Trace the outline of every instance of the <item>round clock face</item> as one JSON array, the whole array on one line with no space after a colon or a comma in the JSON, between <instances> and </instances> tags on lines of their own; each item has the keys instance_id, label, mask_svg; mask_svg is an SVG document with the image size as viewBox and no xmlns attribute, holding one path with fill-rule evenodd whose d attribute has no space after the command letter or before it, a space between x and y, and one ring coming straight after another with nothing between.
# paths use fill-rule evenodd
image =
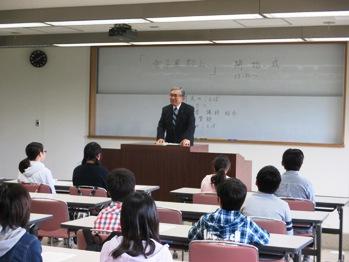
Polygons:
<instances>
[{"instance_id":1,"label":"round clock face","mask_svg":"<svg viewBox=\"0 0 349 262\"><path fill-rule=\"evenodd\" d=\"M40 50L36 50L32 52L30 56L30 62L33 66L38 67L43 67L47 62L47 57L46 53Z\"/></svg>"}]
</instances>

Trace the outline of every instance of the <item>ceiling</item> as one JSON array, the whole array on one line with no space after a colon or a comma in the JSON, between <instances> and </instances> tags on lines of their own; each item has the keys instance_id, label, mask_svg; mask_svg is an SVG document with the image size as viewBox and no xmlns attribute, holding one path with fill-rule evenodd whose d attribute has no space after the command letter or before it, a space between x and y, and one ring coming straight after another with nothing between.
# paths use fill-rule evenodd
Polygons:
<instances>
[{"instance_id":1,"label":"ceiling","mask_svg":"<svg viewBox=\"0 0 349 262\"><path fill-rule=\"evenodd\" d=\"M262 15L269 13L317 11L349 11L349 0L295 0L291 1L281 0L187 0L115 0L46 0L0 0L0 24L13 23L63 21L115 19L160 17L218 15L258 13ZM269 18L206 21L150 23L131 24L132 28L138 31L137 41L162 41L185 40L240 39L267 38L320 37L349 36L349 16L331 16L327 17ZM109 37L107 32L114 24L99 25L51 26L27 28L0 28L0 46L50 45L58 42L65 43L100 41L107 42L121 41L120 39Z\"/></svg>"}]
</instances>

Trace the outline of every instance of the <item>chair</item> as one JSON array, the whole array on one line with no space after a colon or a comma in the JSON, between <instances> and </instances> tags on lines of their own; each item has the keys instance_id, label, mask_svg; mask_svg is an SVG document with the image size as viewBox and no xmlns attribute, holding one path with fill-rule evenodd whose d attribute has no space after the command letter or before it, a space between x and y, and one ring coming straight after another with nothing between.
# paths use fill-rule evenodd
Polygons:
<instances>
[{"instance_id":1,"label":"chair","mask_svg":"<svg viewBox=\"0 0 349 262\"><path fill-rule=\"evenodd\" d=\"M258 217L252 217L252 220L258 225L262 228L266 230L270 233L281 234L287 234L286 225L284 221L274 219Z\"/></svg>"},{"instance_id":2,"label":"chair","mask_svg":"<svg viewBox=\"0 0 349 262\"><path fill-rule=\"evenodd\" d=\"M287 234L286 225L284 221L273 219L261 217L251 217L252 219L257 225L266 230L270 233L279 234ZM260 258L259 261L272 262L283 262L287 260L287 259L284 254L273 254L275 255L270 254L266 254L265 256Z\"/></svg>"},{"instance_id":3,"label":"chair","mask_svg":"<svg viewBox=\"0 0 349 262\"><path fill-rule=\"evenodd\" d=\"M198 204L204 204L215 205L219 205L218 197L216 193L197 193L193 195L193 203Z\"/></svg>"},{"instance_id":4,"label":"chair","mask_svg":"<svg viewBox=\"0 0 349 262\"><path fill-rule=\"evenodd\" d=\"M34 213L48 214L52 214L52 218L39 224L38 229L38 237L44 237L55 238L63 238L67 240L66 244L70 247L72 243L70 233L67 229L61 228L61 223L69 221L69 215L67 203L62 201L50 199L40 198L33 198L31 204L31 212Z\"/></svg>"},{"instance_id":5,"label":"chair","mask_svg":"<svg viewBox=\"0 0 349 262\"><path fill-rule=\"evenodd\" d=\"M48 185L44 184L32 183L27 183L21 182L20 184L30 192L41 193L52 193L51 189Z\"/></svg>"},{"instance_id":6,"label":"chair","mask_svg":"<svg viewBox=\"0 0 349 262\"><path fill-rule=\"evenodd\" d=\"M163 208L159 208L158 206L157 210L159 218L159 222L162 223L181 224L183 223L181 211L173 209Z\"/></svg>"},{"instance_id":7,"label":"chair","mask_svg":"<svg viewBox=\"0 0 349 262\"><path fill-rule=\"evenodd\" d=\"M306 199L290 198L282 198L283 200L287 202L291 210L308 211L315 211L315 204L311 201Z\"/></svg>"},{"instance_id":8,"label":"chair","mask_svg":"<svg viewBox=\"0 0 349 262\"><path fill-rule=\"evenodd\" d=\"M107 191L103 188L91 186L82 186L74 187L76 186L71 186L69 189L69 194L72 195L92 196L101 197L106 197L108 196Z\"/></svg>"},{"instance_id":9,"label":"chair","mask_svg":"<svg viewBox=\"0 0 349 262\"><path fill-rule=\"evenodd\" d=\"M190 242L189 247L189 262L201 262L224 261L229 261L258 262L258 250L256 247L249 245L232 242L225 241L203 240L195 240Z\"/></svg>"},{"instance_id":10,"label":"chair","mask_svg":"<svg viewBox=\"0 0 349 262\"><path fill-rule=\"evenodd\" d=\"M183 222L182 216L182 212L178 210L166 208L161 208L157 207L157 210L159 218L159 222L162 223L178 224L182 224ZM174 250L173 257L175 259L179 258L178 257L176 250ZM184 252L182 249L182 261L184 258ZM171 246L172 248L176 248L176 246L172 245Z\"/></svg>"}]
</instances>

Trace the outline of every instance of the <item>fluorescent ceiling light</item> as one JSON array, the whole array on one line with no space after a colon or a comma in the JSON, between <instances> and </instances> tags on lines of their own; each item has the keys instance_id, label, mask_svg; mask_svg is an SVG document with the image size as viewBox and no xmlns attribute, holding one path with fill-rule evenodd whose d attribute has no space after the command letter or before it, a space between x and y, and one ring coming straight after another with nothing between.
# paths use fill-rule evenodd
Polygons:
<instances>
[{"instance_id":1,"label":"fluorescent ceiling light","mask_svg":"<svg viewBox=\"0 0 349 262\"><path fill-rule=\"evenodd\" d=\"M64 21L48 22L45 23L55 26L68 26L87 25L95 25L114 24L120 24L124 23L128 24L143 23L148 23L150 22L144 19L114 19L112 20L91 20L71 21Z\"/></svg>"},{"instance_id":2,"label":"fluorescent ceiling light","mask_svg":"<svg viewBox=\"0 0 349 262\"><path fill-rule=\"evenodd\" d=\"M21 28L40 27L44 27L49 26L49 25L42 23L34 22L36 23L12 23L4 24L0 24L0 28Z\"/></svg>"},{"instance_id":3,"label":"fluorescent ceiling light","mask_svg":"<svg viewBox=\"0 0 349 262\"><path fill-rule=\"evenodd\" d=\"M327 38L305 38L306 41L321 41L319 42L323 41L328 42L328 41L330 42L334 41L332 42L341 41L349 41L349 37L333 37L329 38L325 37Z\"/></svg>"},{"instance_id":4,"label":"fluorescent ceiling light","mask_svg":"<svg viewBox=\"0 0 349 262\"><path fill-rule=\"evenodd\" d=\"M288 18L307 17L323 17L342 16L349 16L349 11L321 11L317 12L299 12L279 13L264 13L265 16L269 18Z\"/></svg>"},{"instance_id":5,"label":"fluorescent ceiling light","mask_svg":"<svg viewBox=\"0 0 349 262\"><path fill-rule=\"evenodd\" d=\"M263 18L261 15L257 14L237 14L233 15L221 15L201 16L192 16L172 17L166 17L150 18L146 18L149 20L153 22L176 22L197 21L208 21L219 20L223 20L252 19L256 19Z\"/></svg>"},{"instance_id":6,"label":"fluorescent ceiling light","mask_svg":"<svg viewBox=\"0 0 349 262\"><path fill-rule=\"evenodd\" d=\"M210 41L156 41L158 42L152 41L154 42L130 42L131 44L136 45L184 45L189 44L187 45L194 44L212 44L212 42Z\"/></svg>"},{"instance_id":7,"label":"fluorescent ceiling light","mask_svg":"<svg viewBox=\"0 0 349 262\"><path fill-rule=\"evenodd\" d=\"M76 47L93 46L124 46L131 45L128 43L118 42L116 43L82 43L64 44L53 44L54 46L63 47Z\"/></svg>"},{"instance_id":8,"label":"fluorescent ceiling light","mask_svg":"<svg viewBox=\"0 0 349 262\"><path fill-rule=\"evenodd\" d=\"M219 44L236 43L275 43L294 42L303 42L303 39L299 38L291 38L287 39L254 39L236 40L211 40L215 43Z\"/></svg>"}]
</instances>

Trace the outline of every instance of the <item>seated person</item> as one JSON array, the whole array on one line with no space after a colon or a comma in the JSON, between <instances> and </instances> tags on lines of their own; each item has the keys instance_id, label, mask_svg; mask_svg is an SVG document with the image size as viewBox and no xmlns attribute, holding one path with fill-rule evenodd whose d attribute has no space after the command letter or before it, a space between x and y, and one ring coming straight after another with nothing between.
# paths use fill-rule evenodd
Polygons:
<instances>
[{"instance_id":1,"label":"seated person","mask_svg":"<svg viewBox=\"0 0 349 262\"><path fill-rule=\"evenodd\" d=\"M94 228L98 230L105 231L114 231L121 232L120 221L120 215L122 203L126 197L135 191L135 176L130 170L122 168L118 168L120 169L115 169L108 174L107 178L108 192L112 200L109 206L101 210L98 215L94 223Z\"/></svg>"},{"instance_id":2,"label":"seated person","mask_svg":"<svg viewBox=\"0 0 349 262\"><path fill-rule=\"evenodd\" d=\"M158 262L167 262L172 261L172 256L167 245L161 245L159 237L159 223L157 211L154 200L148 195L146 193L134 192L125 199L121 212L121 219L122 235L113 237L110 241L105 242L101 251L100 262L120 262L124 261L131 262L149 261Z\"/></svg>"},{"instance_id":3,"label":"seated person","mask_svg":"<svg viewBox=\"0 0 349 262\"><path fill-rule=\"evenodd\" d=\"M246 186L238 179L234 178L226 180L218 186L217 193L220 203L220 207L215 212L206 214L201 217L198 222L195 223L189 231L188 236L189 240L199 240L208 239L229 240L249 244L267 244L270 238L268 232L262 229L249 218L244 215L240 212L241 207L244 202L247 192Z\"/></svg>"},{"instance_id":4,"label":"seated person","mask_svg":"<svg viewBox=\"0 0 349 262\"><path fill-rule=\"evenodd\" d=\"M107 189L106 179L108 172L108 170L102 166L101 167L100 161L102 153L102 148L98 143L94 142L90 142L85 146L84 151L84 156L81 164L74 169L73 174L73 186L88 186L99 187Z\"/></svg>"},{"instance_id":5,"label":"seated person","mask_svg":"<svg viewBox=\"0 0 349 262\"><path fill-rule=\"evenodd\" d=\"M286 230L288 234L293 235L292 220L289 207L287 203L276 196L274 194L278 187L281 181L281 177L278 169L273 166L265 166L258 172L256 180L256 184L258 188L258 192L252 193L252 195L246 198L245 202L242 208L242 213L248 216L254 216L280 220L284 221L286 225Z\"/></svg>"},{"instance_id":6,"label":"seated person","mask_svg":"<svg viewBox=\"0 0 349 262\"><path fill-rule=\"evenodd\" d=\"M286 171L282 176L280 185L278 189L275 193L277 196L282 197L298 198L312 200L310 201L314 202L314 191L312 183L304 177L300 175L299 171L303 163L304 156L303 152L299 149L287 149L284 153L282 159L282 164L286 170Z\"/></svg>"},{"instance_id":7,"label":"seated person","mask_svg":"<svg viewBox=\"0 0 349 262\"><path fill-rule=\"evenodd\" d=\"M216 193L216 189L219 184L223 182L224 182L225 179L229 178L226 174L229 170L231 166L230 160L229 160L227 156L222 155L218 155L213 161L213 166L215 173L215 174L206 175L202 181L201 184L201 192L206 193Z\"/></svg>"},{"instance_id":8,"label":"seated person","mask_svg":"<svg viewBox=\"0 0 349 262\"><path fill-rule=\"evenodd\" d=\"M32 142L26 146L25 150L27 157L19 163L19 170L18 181L20 182L29 183L44 184L50 187L52 193L56 193L54 185L54 180L51 171L42 163L46 157L46 151L45 151L42 143L36 142Z\"/></svg>"},{"instance_id":9,"label":"seated person","mask_svg":"<svg viewBox=\"0 0 349 262\"><path fill-rule=\"evenodd\" d=\"M2 184L0 187L0 261L7 262L42 262L41 251L41 244L37 237L28 233L25 228L28 223L30 215L30 207L31 199L27 190L19 184Z\"/></svg>"}]
</instances>

